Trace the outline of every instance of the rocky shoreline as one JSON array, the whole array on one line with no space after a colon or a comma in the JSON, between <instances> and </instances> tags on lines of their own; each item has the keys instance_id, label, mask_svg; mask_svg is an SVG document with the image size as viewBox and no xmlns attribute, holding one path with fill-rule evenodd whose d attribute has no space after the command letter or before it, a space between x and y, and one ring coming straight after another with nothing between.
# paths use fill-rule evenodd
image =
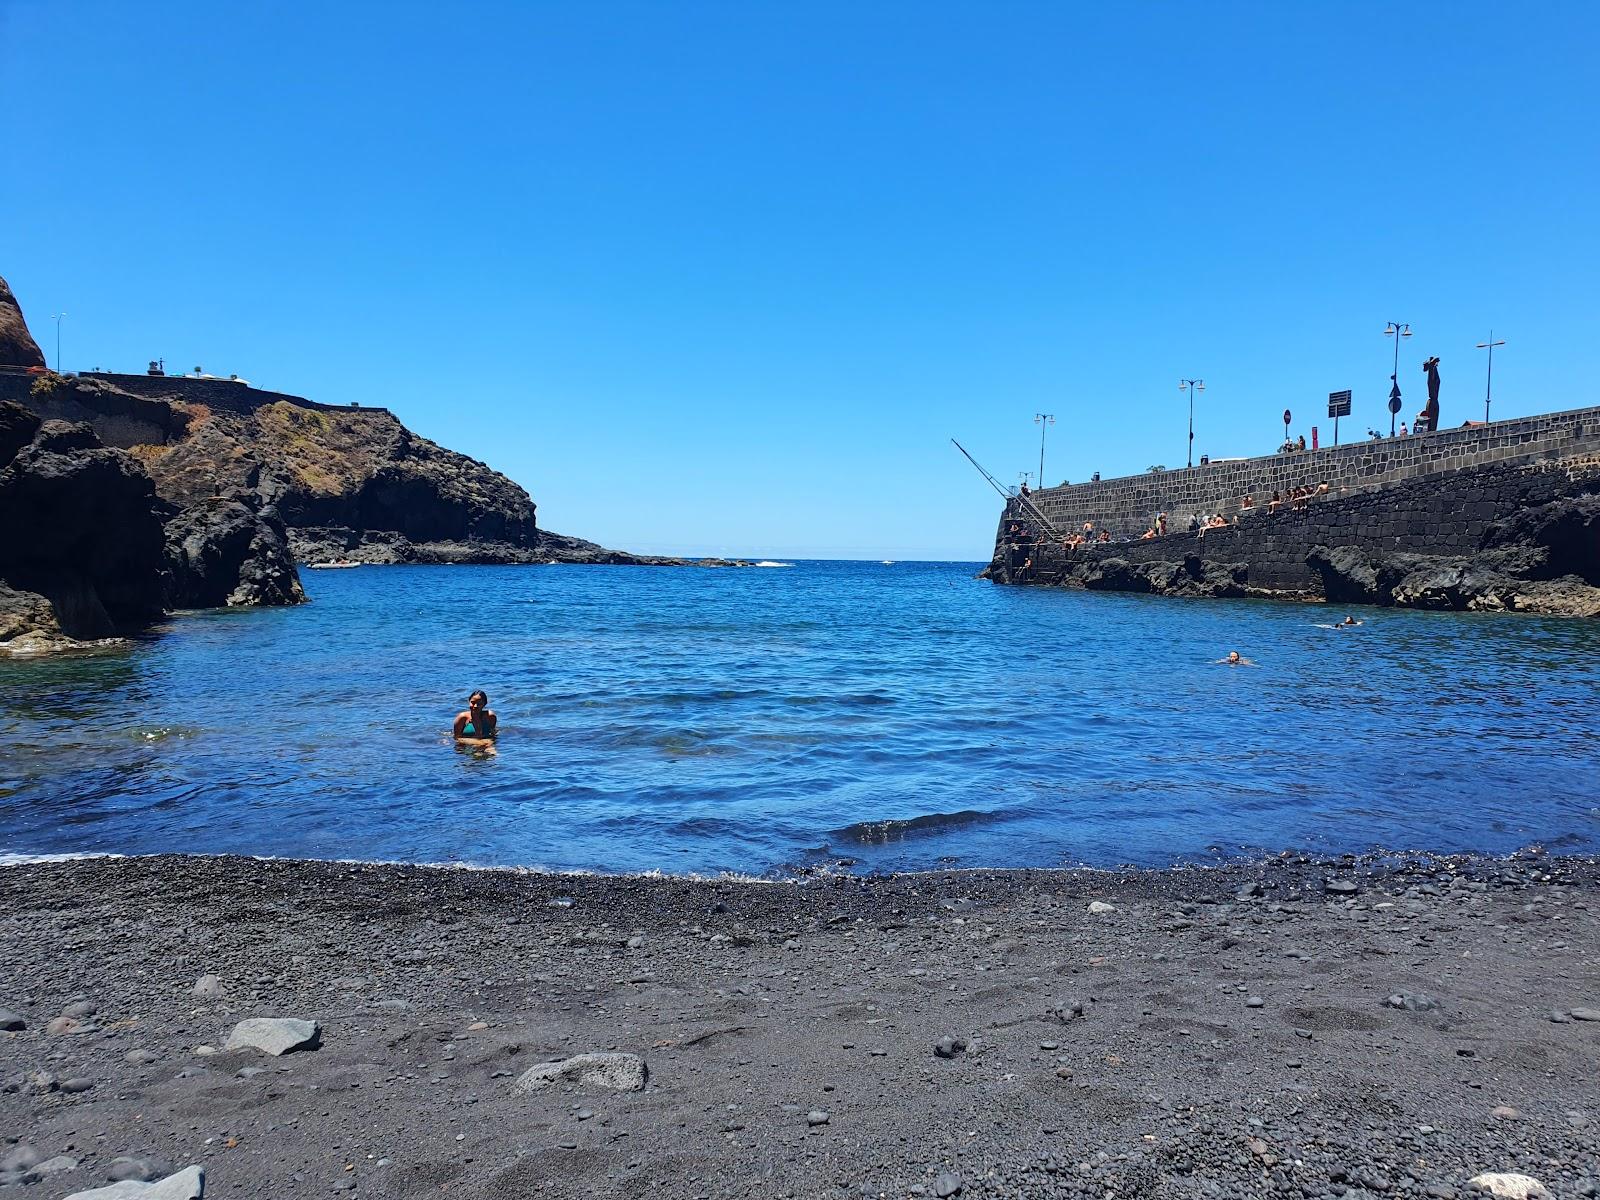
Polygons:
<instances>
[{"instance_id":1,"label":"rocky shoreline","mask_svg":"<svg viewBox=\"0 0 1600 1200\"><path fill-rule=\"evenodd\" d=\"M1306 856L1174 871L980 871L782 882L550 875L421 867L172 856L34 863L0 868L0 1187L54 1200L123 1179L169 1179L157 1195L525 1196L1256 1196L1353 1197L1600 1194L1600 864L1533 853L1499 859L1403 857L1322 861Z\"/></svg>"}]
</instances>

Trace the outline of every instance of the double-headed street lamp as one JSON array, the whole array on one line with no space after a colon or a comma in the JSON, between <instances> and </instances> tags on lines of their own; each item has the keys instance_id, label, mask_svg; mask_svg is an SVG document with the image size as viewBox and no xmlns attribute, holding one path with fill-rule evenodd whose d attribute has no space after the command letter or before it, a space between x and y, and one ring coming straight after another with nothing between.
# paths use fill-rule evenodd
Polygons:
<instances>
[{"instance_id":1,"label":"double-headed street lamp","mask_svg":"<svg viewBox=\"0 0 1600 1200\"><path fill-rule=\"evenodd\" d=\"M1194 435L1193 424L1194 402L1194 392L1206 390L1203 379L1180 379L1179 390L1187 390L1189 395L1188 457L1187 466L1193 468L1193 447Z\"/></svg>"},{"instance_id":2,"label":"double-headed street lamp","mask_svg":"<svg viewBox=\"0 0 1600 1200\"><path fill-rule=\"evenodd\" d=\"M1492 330L1488 341L1476 344L1476 348L1483 348L1488 350L1488 368L1486 380L1485 415L1485 423L1489 422L1489 417L1492 382L1492 364L1494 348L1505 344L1504 340L1494 340Z\"/></svg>"},{"instance_id":3,"label":"double-headed street lamp","mask_svg":"<svg viewBox=\"0 0 1600 1200\"><path fill-rule=\"evenodd\" d=\"M1384 332L1386 336L1393 336L1395 340L1395 350L1393 372L1391 376L1392 385L1388 405L1391 415L1391 438L1395 433L1395 420L1401 408L1401 393L1398 383L1398 356L1401 339L1413 336L1409 324L1390 321Z\"/></svg>"},{"instance_id":4,"label":"double-headed street lamp","mask_svg":"<svg viewBox=\"0 0 1600 1200\"><path fill-rule=\"evenodd\" d=\"M1044 470L1045 438L1047 427L1055 423L1055 418L1053 414L1035 412L1034 421L1041 426L1041 443L1038 478L1040 488L1044 488Z\"/></svg>"}]
</instances>

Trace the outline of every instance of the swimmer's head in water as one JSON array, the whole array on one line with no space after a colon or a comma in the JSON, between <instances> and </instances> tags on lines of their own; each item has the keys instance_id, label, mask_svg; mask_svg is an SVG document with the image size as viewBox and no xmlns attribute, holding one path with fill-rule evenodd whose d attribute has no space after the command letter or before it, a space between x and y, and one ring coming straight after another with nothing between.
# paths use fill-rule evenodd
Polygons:
<instances>
[{"instance_id":1,"label":"swimmer's head in water","mask_svg":"<svg viewBox=\"0 0 1600 1200\"><path fill-rule=\"evenodd\" d=\"M1240 661L1241 657L1238 651L1230 651L1227 657L1227 661L1230 663L1236 663Z\"/></svg>"},{"instance_id":2,"label":"swimmer's head in water","mask_svg":"<svg viewBox=\"0 0 1600 1200\"><path fill-rule=\"evenodd\" d=\"M469 707L475 709L486 708L488 703L487 693L481 690L475 690L469 697Z\"/></svg>"}]
</instances>

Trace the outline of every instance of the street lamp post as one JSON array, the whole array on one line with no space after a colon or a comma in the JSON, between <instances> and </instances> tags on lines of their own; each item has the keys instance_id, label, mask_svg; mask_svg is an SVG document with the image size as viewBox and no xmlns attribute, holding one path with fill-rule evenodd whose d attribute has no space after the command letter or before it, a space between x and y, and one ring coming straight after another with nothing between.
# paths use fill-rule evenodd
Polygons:
<instances>
[{"instance_id":1,"label":"street lamp post","mask_svg":"<svg viewBox=\"0 0 1600 1200\"><path fill-rule=\"evenodd\" d=\"M58 375L61 370L61 322L68 314L61 312L50 316L56 322L56 365L55 370Z\"/></svg>"},{"instance_id":2,"label":"street lamp post","mask_svg":"<svg viewBox=\"0 0 1600 1200\"><path fill-rule=\"evenodd\" d=\"M1494 348L1505 344L1504 340L1494 340L1492 329L1488 341L1476 344L1476 348L1483 348L1488 350L1488 366L1486 380L1485 415L1485 423L1489 422L1489 418L1492 383L1492 365Z\"/></svg>"},{"instance_id":3,"label":"street lamp post","mask_svg":"<svg viewBox=\"0 0 1600 1200\"><path fill-rule=\"evenodd\" d=\"M1401 393L1398 383L1398 358L1401 339L1413 336L1409 324L1390 321L1384 332L1386 336L1393 336L1395 340L1395 349L1393 371L1391 378L1392 384L1389 400L1389 409L1391 413L1391 437L1395 436L1395 421L1401 407Z\"/></svg>"},{"instance_id":4,"label":"street lamp post","mask_svg":"<svg viewBox=\"0 0 1600 1200\"><path fill-rule=\"evenodd\" d=\"M1038 478L1040 488L1044 487L1044 471L1045 437L1048 426L1054 424L1055 418L1053 414L1035 412L1034 421L1041 426L1041 443Z\"/></svg>"},{"instance_id":5,"label":"street lamp post","mask_svg":"<svg viewBox=\"0 0 1600 1200\"><path fill-rule=\"evenodd\" d=\"M1205 391L1205 385L1203 379L1180 379L1179 390L1187 390L1189 399L1188 450L1188 467L1193 468L1193 450L1194 434L1193 425L1194 403L1194 395L1196 391Z\"/></svg>"}]
</instances>

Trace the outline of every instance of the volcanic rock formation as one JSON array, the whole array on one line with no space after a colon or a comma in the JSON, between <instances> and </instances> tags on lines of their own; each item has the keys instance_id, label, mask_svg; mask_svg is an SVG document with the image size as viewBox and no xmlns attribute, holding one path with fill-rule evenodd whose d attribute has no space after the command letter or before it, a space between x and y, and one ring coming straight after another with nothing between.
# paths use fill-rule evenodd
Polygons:
<instances>
[{"instance_id":1,"label":"volcanic rock formation","mask_svg":"<svg viewBox=\"0 0 1600 1200\"><path fill-rule=\"evenodd\" d=\"M29 331L19 306L5 278L0 278L0 366L31 367L45 367L44 356Z\"/></svg>"},{"instance_id":2,"label":"volcanic rock formation","mask_svg":"<svg viewBox=\"0 0 1600 1200\"><path fill-rule=\"evenodd\" d=\"M7 401L0 404L0 595L0 644L10 649L49 649L67 640L106 638L139 629L162 616L165 599L163 530L152 482L126 452L102 447L88 425L38 421L36 416Z\"/></svg>"}]
</instances>

